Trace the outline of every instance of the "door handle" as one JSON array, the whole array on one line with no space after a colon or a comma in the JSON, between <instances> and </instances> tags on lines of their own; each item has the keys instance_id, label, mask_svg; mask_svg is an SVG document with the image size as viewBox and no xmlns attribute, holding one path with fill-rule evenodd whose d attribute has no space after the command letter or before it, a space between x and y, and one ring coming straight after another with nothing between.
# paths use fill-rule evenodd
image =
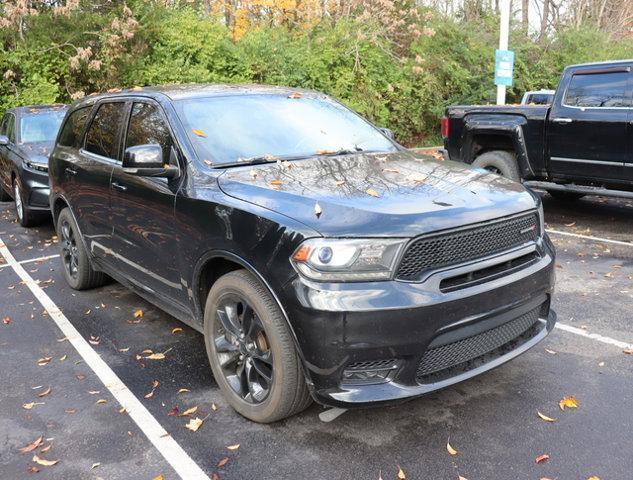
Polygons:
<instances>
[{"instance_id":1,"label":"door handle","mask_svg":"<svg viewBox=\"0 0 633 480\"><path fill-rule=\"evenodd\" d=\"M127 189L127 187L116 182L112 182L111 184L113 188L114 188L121 191L126 191Z\"/></svg>"},{"instance_id":2,"label":"door handle","mask_svg":"<svg viewBox=\"0 0 633 480\"><path fill-rule=\"evenodd\" d=\"M572 123L573 120L571 118L559 117L561 118L556 118L552 119L552 122L565 124Z\"/></svg>"},{"instance_id":3,"label":"door handle","mask_svg":"<svg viewBox=\"0 0 633 480\"><path fill-rule=\"evenodd\" d=\"M65 170L66 173L70 175L75 175L77 174L77 170L75 170L69 167L66 167Z\"/></svg>"}]
</instances>

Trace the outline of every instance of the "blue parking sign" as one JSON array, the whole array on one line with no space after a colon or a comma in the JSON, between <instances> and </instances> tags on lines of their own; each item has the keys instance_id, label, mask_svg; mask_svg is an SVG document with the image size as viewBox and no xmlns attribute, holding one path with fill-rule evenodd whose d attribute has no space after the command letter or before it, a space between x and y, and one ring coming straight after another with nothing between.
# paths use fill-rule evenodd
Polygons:
<instances>
[{"instance_id":1,"label":"blue parking sign","mask_svg":"<svg viewBox=\"0 0 633 480\"><path fill-rule=\"evenodd\" d=\"M502 50L497 49L495 57L495 76L494 81L495 85L500 85L511 86L512 84L514 60L514 51Z\"/></svg>"}]
</instances>

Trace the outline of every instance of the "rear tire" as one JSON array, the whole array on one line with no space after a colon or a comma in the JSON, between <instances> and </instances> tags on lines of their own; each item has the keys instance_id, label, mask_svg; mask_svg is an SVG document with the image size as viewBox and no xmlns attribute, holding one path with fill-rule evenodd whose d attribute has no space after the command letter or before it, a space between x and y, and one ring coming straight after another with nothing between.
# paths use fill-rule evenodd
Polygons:
<instances>
[{"instance_id":1,"label":"rear tire","mask_svg":"<svg viewBox=\"0 0 633 480\"><path fill-rule=\"evenodd\" d=\"M513 181L520 182L520 175L515 154L511 152L502 150L495 150L486 152L476 158L472 164L475 167L480 167L503 176Z\"/></svg>"},{"instance_id":2,"label":"rear tire","mask_svg":"<svg viewBox=\"0 0 633 480\"><path fill-rule=\"evenodd\" d=\"M310 405L311 399L291 332L278 305L264 285L247 270L238 270L226 274L216 281L208 295L204 317L204 331L206 348L214 377L229 404L239 413L250 420L260 423L271 423L299 413Z\"/></svg>"},{"instance_id":3,"label":"rear tire","mask_svg":"<svg viewBox=\"0 0 633 480\"><path fill-rule=\"evenodd\" d=\"M584 193L570 192L566 191L552 190L547 190L548 193L554 198L561 201L565 201L569 202L578 200L586 195Z\"/></svg>"},{"instance_id":4,"label":"rear tire","mask_svg":"<svg viewBox=\"0 0 633 480\"><path fill-rule=\"evenodd\" d=\"M103 285L107 279L106 275L102 272L96 271L93 267L80 235L77 225L68 207L66 207L60 212L57 222L57 234L61 248L61 258L64 276L70 287L76 290L85 290Z\"/></svg>"},{"instance_id":5,"label":"rear tire","mask_svg":"<svg viewBox=\"0 0 633 480\"><path fill-rule=\"evenodd\" d=\"M44 216L41 212L31 210L27 207L24 195L18 178L15 178L13 182L13 188L15 205L16 215L19 224L23 227L27 228L35 226L43 222Z\"/></svg>"}]
</instances>

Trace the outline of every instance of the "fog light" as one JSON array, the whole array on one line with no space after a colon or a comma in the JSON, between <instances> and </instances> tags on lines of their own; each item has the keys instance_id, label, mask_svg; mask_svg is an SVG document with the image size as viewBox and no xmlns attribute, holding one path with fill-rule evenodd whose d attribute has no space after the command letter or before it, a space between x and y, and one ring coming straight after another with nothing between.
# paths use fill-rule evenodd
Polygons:
<instances>
[{"instance_id":1,"label":"fog light","mask_svg":"<svg viewBox=\"0 0 633 480\"><path fill-rule=\"evenodd\" d=\"M399 366L398 362L394 360L388 361L365 362L360 362L349 365L343 372L342 377L342 384L377 384L389 381Z\"/></svg>"}]
</instances>

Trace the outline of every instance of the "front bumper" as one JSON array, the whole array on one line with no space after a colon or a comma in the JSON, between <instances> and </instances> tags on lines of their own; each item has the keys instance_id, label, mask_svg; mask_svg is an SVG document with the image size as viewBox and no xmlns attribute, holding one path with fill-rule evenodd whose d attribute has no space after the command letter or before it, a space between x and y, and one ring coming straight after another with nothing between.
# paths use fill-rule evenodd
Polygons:
<instances>
[{"instance_id":1,"label":"front bumper","mask_svg":"<svg viewBox=\"0 0 633 480\"><path fill-rule=\"evenodd\" d=\"M23 167L20 172L20 176L24 195L25 206L31 210L50 210L49 197L49 178L47 173L33 170Z\"/></svg>"},{"instance_id":2,"label":"front bumper","mask_svg":"<svg viewBox=\"0 0 633 480\"><path fill-rule=\"evenodd\" d=\"M538 259L527 266L486 282L444 293L438 289L441 279L525 253L521 251L508 252L470 265L451 268L434 274L419 284L398 281L357 283L316 283L297 277L285 287L282 300L296 336L305 371L315 400L323 404L343 407L373 405L382 402L397 401L425 394L485 372L521 354L541 341L554 327L556 316L549 308L554 285L554 248L546 237L531 249L538 251ZM357 369L365 369L369 378L355 378Z\"/></svg>"}]
</instances>

